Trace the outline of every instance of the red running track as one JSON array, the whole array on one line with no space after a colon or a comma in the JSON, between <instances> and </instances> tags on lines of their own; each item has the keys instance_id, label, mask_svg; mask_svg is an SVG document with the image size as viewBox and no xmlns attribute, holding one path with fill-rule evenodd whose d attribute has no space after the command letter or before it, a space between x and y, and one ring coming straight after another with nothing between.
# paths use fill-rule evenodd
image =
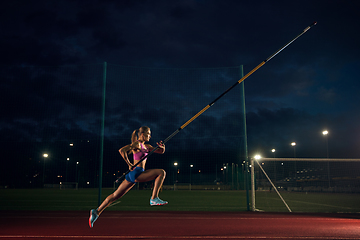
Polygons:
<instances>
[{"instance_id":1,"label":"red running track","mask_svg":"<svg viewBox=\"0 0 360 240\"><path fill-rule=\"evenodd\" d=\"M94 228L89 228L88 223L89 212L79 211L28 212L20 211L4 212L0 216L0 240L9 239L113 239L360 239L360 214L312 214L278 213L241 212L125 212L105 211L94 224Z\"/></svg>"}]
</instances>

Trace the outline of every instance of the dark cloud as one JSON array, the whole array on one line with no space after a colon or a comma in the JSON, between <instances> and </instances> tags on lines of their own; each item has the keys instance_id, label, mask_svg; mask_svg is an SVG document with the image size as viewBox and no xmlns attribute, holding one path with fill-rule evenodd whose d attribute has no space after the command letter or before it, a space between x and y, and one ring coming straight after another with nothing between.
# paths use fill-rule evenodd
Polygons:
<instances>
[{"instance_id":1,"label":"dark cloud","mask_svg":"<svg viewBox=\"0 0 360 240\"><path fill-rule=\"evenodd\" d=\"M132 131L142 125L149 125L152 129L154 142L167 137L200 110L240 79L241 64L245 74L298 34L315 20L319 23L244 81L245 87L249 153L263 152L265 156L272 147L279 149L278 156L292 156L292 151L288 143L296 140L298 156L311 157L323 157L323 138L320 133L326 127L329 131L330 156L357 158L360 130L357 123L360 116L358 109L359 97L359 64L358 1L262 1L254 3L247 1L169 1L165 0L155 1L35 1L14 0L1 2L0 7L5 10L0 16L1 35L0 40L1 105L2 117L0 121L1 142L28 141L38 143L49 141L89 140L96 142L99 137L102 118L103 83L103 63L107 62L105 129L107 145L111 151L128 142ZM241 88L238 86L182 131L170 142L172 151L192 151L206 149L213 151L224 146L229 150L242 145L243 124Z\"/></svg>"}]
</instances>

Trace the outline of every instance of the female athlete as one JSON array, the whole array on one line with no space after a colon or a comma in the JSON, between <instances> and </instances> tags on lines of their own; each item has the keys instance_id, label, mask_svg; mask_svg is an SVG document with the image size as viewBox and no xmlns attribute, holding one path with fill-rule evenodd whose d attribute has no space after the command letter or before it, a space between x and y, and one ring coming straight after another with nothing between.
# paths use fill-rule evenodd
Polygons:
<instances>
[{"instance_id":1,"label":"female athlete","mask_svg":"<svg viewBox=\"0 0 360 240\"><path fill-rule=\"evenodd\" d=\"M119 186L116 191L108 196L97 209L90 210L89 225L91 229L94 223L102 212L112 203L124 195L134 186L136 182L147 182L155 179L152 195L150 199L150 206L159 206L168 204L168 202L161 200L158 196L166 175L166 172L162 169L153 169L145 170L146 158L138 165L134 167L139 161L148 155L148 153L154 149L151 145L144 143L149 141L151 137L150 127L144 126L138 129L133 131L131 139L132 143L121 148L119 151L121 155L129 167L130 171L125 177L125 179ZM165 151L165 145L161 142L157 143L158 147L154 152L162 155ZM133 154L133 164L129 161L128 154L132 152Z\"/></svg>"}]
</instances>

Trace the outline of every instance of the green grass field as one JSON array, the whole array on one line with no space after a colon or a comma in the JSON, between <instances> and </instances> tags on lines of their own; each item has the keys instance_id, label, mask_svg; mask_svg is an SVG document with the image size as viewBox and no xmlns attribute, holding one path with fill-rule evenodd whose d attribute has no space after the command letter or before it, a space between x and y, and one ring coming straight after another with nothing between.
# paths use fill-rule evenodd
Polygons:
<instances>
[{"instance_id":1,"label":"green grass field","mask_svg":"<svg viewBox=\"0 0 360 240\"><path fill-rule=\"evenodd\" d=\"M280 192L283 198L293 212L315 212L338 213L360 213L360 194L332 193L316 193L294 192ZM279 197L275 192L257 191L256 194L256 208L260 210L268 211L273 212L284 212L288 211L286 207Z\"/></svg>"},{"instance_id":2,"label":"green grass field","mask_svg":"<svg viewBox=\"0 0 360 240\"><path fill-rule=\"evenodd\" d=\"M163 211L161 210L170 211L246 211L246 194L242 191L216 191L194 190L190 191L182 190L177 191L165 190L160 193L160 198L169 202L167 206L150 206L149 201L151 194L151 190L132 190L107 210L118 211ZM0 210L88 210L92 208L96 208L98 204L98 189L92 189L66 190L52 189L0 189ZM108 195L112 193L114 189L102 189L102 201Z\"/></svg>"},{"instance_id":3,"label":"green grass field","mask_svg":"<svg viewBox=\"0 0 360 240\"><path fill-rule=\"evenodd\" d=\"M149 206L149 199L151 194L151 190L132 190L112 206L107 209L107 211L247 211L246 202L246 192L244 191L190 190L165 190L161 192L160 197L170 203L165 206ZM63 190L57 189L0 189L0 210L42 210L69 211L88 210L92 208L96 208L98 204L98 189ZM329 212L333 213L337 212L360 213L360 194L305 193L282 192L281 194L293 212ZM276 193L256 191L256 208L263 211L272 212L287 212L287 209ZM102 201L108 195L112 193L114 189L102 189Z\"/></svg>"}]
</instances>

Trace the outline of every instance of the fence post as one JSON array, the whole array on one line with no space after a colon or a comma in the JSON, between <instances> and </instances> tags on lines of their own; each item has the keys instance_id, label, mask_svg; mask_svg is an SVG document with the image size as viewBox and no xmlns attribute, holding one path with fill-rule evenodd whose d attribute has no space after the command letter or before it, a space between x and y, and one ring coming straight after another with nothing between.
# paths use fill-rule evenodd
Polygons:
<instances>
[{"instance_id":1,"label":"fence post","mask_svg":"<svg viewBox=\"0 0 360 240\"><path fill-rule=\"evenodd\" d=\"M106 86L107 66L107 62L104 62L103 67L103 90L102 109L102 120L101 125L100 144L100 150L99 177L99 184L98 201L98 205L102 204L101 203L102 187L103 163L103 159L104 145L104 135L105 115L105 108L106 90Z\"/></svg>"}]
</instances>

